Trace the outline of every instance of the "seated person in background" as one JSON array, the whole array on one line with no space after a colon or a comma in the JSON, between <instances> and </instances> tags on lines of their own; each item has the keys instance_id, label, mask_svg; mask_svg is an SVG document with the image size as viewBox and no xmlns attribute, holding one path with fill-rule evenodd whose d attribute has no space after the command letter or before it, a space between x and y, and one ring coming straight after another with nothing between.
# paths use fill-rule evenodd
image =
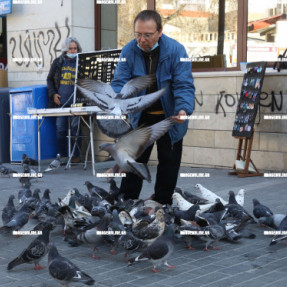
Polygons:
<instances>
[{"instance_id":1,"label":"seated person in background","mask_svg":"<svg viewBox=\"0 0 287 287\"><path fill-rule=\"evenodd\" d=\"M54 60L51 67L47 78L47 82L49 99L49 108L64 107L70 107L73 101L76 66L76 59L77 53L81 52L82 49L77 39L73 37L69 37L62 43L62 55ZM56 118L57 137L58 153L63 157L67 157L67 146L68 124L68 117L64 116L60 116ZM79 119L72 117L71 120L71 132L74 137L76 135ZM80 150L76 147L72 161L72 163L80 162Z\"/></svg>"}]
</instances>

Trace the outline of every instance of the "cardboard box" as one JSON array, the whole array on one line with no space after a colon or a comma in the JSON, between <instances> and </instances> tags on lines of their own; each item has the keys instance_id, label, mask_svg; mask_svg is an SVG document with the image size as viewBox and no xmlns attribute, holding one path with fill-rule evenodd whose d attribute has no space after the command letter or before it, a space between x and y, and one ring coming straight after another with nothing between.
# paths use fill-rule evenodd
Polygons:
<instances>
[{"instance_id":1,"label":"cardboard box","mask_svg":"<svg viewBox=\"0 0 287 287\"><path fill-rule=\"evenodd\" d=\"M0 70L0 87L8 87L8 71L4 70Z\"/></svg>"}]
</instances>

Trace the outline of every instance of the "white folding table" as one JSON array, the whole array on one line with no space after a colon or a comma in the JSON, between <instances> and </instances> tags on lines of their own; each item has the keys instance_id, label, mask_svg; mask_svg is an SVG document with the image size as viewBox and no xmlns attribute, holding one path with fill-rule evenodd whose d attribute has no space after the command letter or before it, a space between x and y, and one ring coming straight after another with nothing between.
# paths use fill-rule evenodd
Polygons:
<instances>
[{"instance_id":1,"label":"white folding table","mask_svg":"<svg viewBox=\"0 0 287 287\"><path fill-rule=\"evenodd\" d=\"M41 159L41 145L40 130L43 123L46 117L70 116L79 116L88 128L90 136L90 142L92 162L92 168L93 176L95 176L95 160L94 147L93 138L94 132L93 134L94 126L93 115L102 110L95 106L87 106L83 107L69 107L63 108L41 109L28 109L27 113L38 117L38 169L40 173L41 167L40 163ZM69 142L69 164L71 155L71 129L69 124L68 134ZM89 116L89 124L84 118L84 116Z\"/></svg>"}]
</instances>

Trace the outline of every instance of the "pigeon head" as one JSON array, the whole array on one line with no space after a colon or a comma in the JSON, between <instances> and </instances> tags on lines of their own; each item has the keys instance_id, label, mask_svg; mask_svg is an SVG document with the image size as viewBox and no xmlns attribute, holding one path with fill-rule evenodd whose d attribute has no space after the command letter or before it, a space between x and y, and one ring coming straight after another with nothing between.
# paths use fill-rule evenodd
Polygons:
<instances>
[{"instance_id":1,"label":"pigeon head","mask_svg":"<svg viewBox=\"0 0 287 287\"><path fill-rule=\"evenodd\" d=\"M174 192L176 192L182 195L183 193L183 192L182 188L178 187L177 186L174 190Z\"/></svg>"},{"instance_id":2,"label":"pigeon head","mask_svg":"<svg viewBox=\"0 0 287 287\"><path fill-rule=\"evenodd\" d=\"M244 196L245 192L245 190L243 189L241 189L239 190L237 195Z\"/></svg>"},{"instance_id":3,"label":"pigeon head","mask_svg":"<svg viewBox=\"0 0 287 287\"><path fill-rule=\"evenodd\" d=\"M156 213L156 219L161 222L162 222L166 219L164 217L164 213L163 209L158 209Z\"/></svg>"},{"instance_id":4,"label":"pigeon head","mask_svg":"<svg viewBox=\"0 0 287 287\"><path fill-rule=\"evenodd\" d=\"M83 184L87 186L87 188L89 188L93 186L91 183L92 182L87 181Z\"/></svg>"},{"instance_id":5,"label":"pigeon head","mask_svg":"<svg viewBox=\"0 0 287 287\"><path fill-rule=\"evenodd\" d=\"M99 144L99 149L97 150L102 151L106 151L110 153L111 150L113 145L109 143L104 143L100 145Z\"/></svg>"},{"instance_id":6,"label":"pigeon head","mask_svg":"<svg viewBox=\"0 0 287 287\"><path fill-rule=\"evenodd\" d=\"M31 183L32 182L29 181L25 182L24 187L24 189L29 189L31 187Z\"/></svg>"},{"instance_id":7,"label":"pigeon head","mask_svg":"<svg viewBox=\"0 0 287 287\"><path fill-rule=\"evenodd\" d=\"M50 262L55 258L59 256L58 250L57 250L56 246L52 243L50 242L47 247L49 252L48 255L48 262Z\"/></svg>"},{"instance_id":8,"label":"pigeon head","mask_svg":"<svg viewBox=\"0 0 287 287\"><path fill-rule=\"evenodd\" d=\"M78 189L76 188L73 189L75 195L78 196L80 195L80 193Z\"/></svg>"},{"instance_id":9,"label":"pigeon head","mask_svg":"<svg viewBox=\"0 0 287 287\"><path fill-rule=\"evenodd\" d=\"M30 169L28 164L24 163L23 165L23 169L24 173L29 173L29 171Z\"/></svg>"},{"instance_id":10,"label":"pigeon head","mask_svg":"<svg viewBox=\"0 0 287 287\"><path fill-rule=\"evenodd\" d=\"M229 192L229 196L235 196L234 192L231 190Z\"/></svg>"},{"instance_id":11,"label":"pigeon head","mask_svg":"<svg viewBox=\"0 0 287 287\"><path fill-rule=\"evenodd\" d=\"M255 206L260 204L260 203L255 197L253 200L253 205Z\"/></svg>"},{"instance_id":12,"label":"pigeon head","mask_svg":"<svg viewBox=\"0 0 287 287\"><path fill-rule=\"evenodd\" d=\"M197 189L198 189L202 186L200 184L196 184L195 187Z\"/></svg>"},{"instance_id":13,"label":"pigeon head","mask_svg":"<svg viewBox=\"0 0 287 287\"><path fill-rule=\"evenodd\" d=\"M33 193L33 197L37 195L39 195L40 191L41 192L39 188L36 188Z\"/></svg>"}]
</instances>

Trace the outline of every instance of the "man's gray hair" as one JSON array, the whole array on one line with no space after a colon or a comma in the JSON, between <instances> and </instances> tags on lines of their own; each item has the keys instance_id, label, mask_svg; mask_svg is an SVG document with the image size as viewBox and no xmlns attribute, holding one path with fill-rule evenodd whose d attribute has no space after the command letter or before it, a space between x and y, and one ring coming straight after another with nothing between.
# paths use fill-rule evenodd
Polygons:
<instances>
[{"instance_id":1,"label":"man's gray hair","mask_svg":"<svg viewBox=\"0 0 287 287\"><path fill-rule=\"evenodd\" d=\"M77 51L78 53L82 52L82 48L78 40L76 40L78 39L74 37L70 37L66 39L62 44L62 52L64 53L68 51L70 43L73 42L75 42L77 46L78 51Z\"/></svg>"}]
</instances>

